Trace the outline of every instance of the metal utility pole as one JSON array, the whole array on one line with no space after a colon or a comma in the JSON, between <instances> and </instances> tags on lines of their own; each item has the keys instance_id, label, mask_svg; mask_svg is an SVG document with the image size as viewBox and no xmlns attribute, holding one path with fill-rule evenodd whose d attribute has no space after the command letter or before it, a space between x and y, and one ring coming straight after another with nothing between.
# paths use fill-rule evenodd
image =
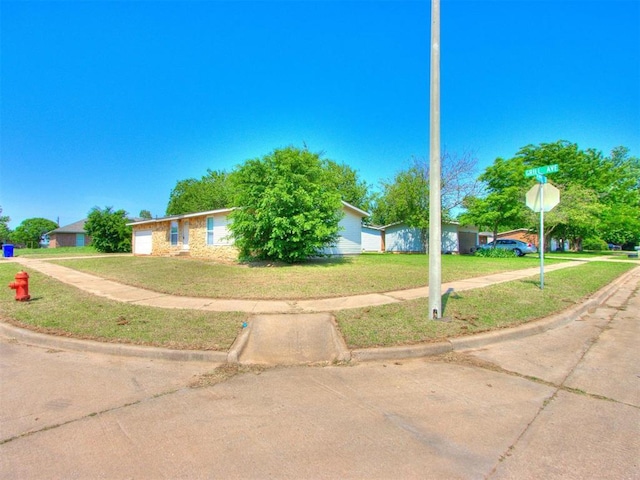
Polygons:
<instances>
[{"instance_id":1,"label":"metal utility pole","mask_svg":"<svg viewBox=\"0 0 640 480\"><path fill-rule=\"evenodd\" d=\"M441 288L441 157L440 134L440 0L431 0L431 51L430 86L430 143L429 206L429 284L429 319L440 319L442 315Z\"/></svg>"}]
</instances>

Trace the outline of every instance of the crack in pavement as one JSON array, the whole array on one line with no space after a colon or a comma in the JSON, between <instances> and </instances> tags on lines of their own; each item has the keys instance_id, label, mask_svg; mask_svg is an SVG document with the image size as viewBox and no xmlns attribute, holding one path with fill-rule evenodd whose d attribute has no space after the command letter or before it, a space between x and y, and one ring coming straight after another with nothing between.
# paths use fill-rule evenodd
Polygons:
<instances>
[{"instance_id":1,"label":"crack in pavement","mask_svg":"<svg viewBox=\"0 0 640 480\"><path fill-rule=\"evenodd\" d=\"M131 402L126 403L118 406L108 408L77 417L57 424L48 425L38 429L32 430L0 440L0 445L4 445L16 440L61 427L90 418L140 404L148 400L152 400L158 398L173 394L183 389L184 388L178 388L159 393Z\"/></svg>"},{"instance_id":2,"label":"crack in pavement","mask_svg":"<svg viewBox=\"0 0 640 480\"><path fill-rule=\"evenodd\" d=\"M599 331L597 335L592 339L588 346L559 384L555 384L538 378L529 376L506 370L489 362L485 363L495 366L492 370L517 376L532 381L552 387L555 389L551 395L545 399L535 415L529 423L525 426L520 434L516 439L499 458L497 462L489 473L485 476L485 480L491 478L495 473L501 462L511 454L523 437L540 416L547 408L549 404L557 398L558 393L562 391L578 395L581 395L598 400L608 401L633 407L638 409L639 407L607 397L583 391L579 389L566 386L565 383L591 350L598 342L603 332L611 327L609 325L617 314L617 312L609 317L607 321L604 325L597 327ZM638 289L631 294L635 294ZM478 365L481 369L483 366Z\"/></svg>"}]
</instances>

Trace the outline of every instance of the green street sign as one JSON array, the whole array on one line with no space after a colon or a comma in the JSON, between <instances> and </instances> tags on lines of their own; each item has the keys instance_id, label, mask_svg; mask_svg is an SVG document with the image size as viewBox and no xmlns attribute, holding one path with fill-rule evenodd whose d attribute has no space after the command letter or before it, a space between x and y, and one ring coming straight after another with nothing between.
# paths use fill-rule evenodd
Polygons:
<instances>
[{"instance_id":1,"label":"green street sign","mask_svg":"<svg viewBox=\"0 0 640 480\"><path fill-rule=\"evenodd\" d=\"M549 173L555 173L559 171L559 167L558 164L556 164L545 166L529 169L525 171L525 177L531 177L541 175L545 175Z\"/></svg>"}]
</instances>

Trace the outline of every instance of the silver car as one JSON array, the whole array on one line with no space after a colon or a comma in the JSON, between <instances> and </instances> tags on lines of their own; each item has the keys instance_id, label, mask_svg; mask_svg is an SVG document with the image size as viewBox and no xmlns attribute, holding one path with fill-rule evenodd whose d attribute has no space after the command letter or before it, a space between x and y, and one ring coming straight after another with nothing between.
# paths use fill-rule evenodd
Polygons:
<instances>
[{"instance_id":1,"label":"silver car","mask_svg":"<svg viewBox=\"0 0 640 480\"><path fill-rule=\"evenodd\" d=\"M506 238L502 238L495 241L495 246L497 248L508 250L512 250L516 256L523 256L528 253L537 253L537 248L531 243L527 243L519 240ZM491 248L494 246L493 242L491 242L480 246L480 248L486 249Z\"/></svg>"}]
</instances>

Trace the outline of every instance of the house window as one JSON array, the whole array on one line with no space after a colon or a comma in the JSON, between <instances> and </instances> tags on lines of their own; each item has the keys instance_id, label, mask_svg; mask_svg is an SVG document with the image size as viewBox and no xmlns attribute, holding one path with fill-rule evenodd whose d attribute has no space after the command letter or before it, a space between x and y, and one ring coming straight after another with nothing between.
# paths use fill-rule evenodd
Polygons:
<instances>
[{"instance_id":1,"label":"house window","mask_svg":"<svg viewBox=\"0 0 640 480\"><path fill-rule=\"evenodd\" d=\"M214 221L213 217L208 217L206 220L206 244L209 245L213 245L214 243L214 234L213 230L214 226Z\"/></svg>"},{"instance_id":2,"label":"house window","mask_svg":"<svg viewBox=\"0 0 640 480\"><path fill-rule=\"evenodd\" d=\"M170 233L170 243L173 247L174 246L178 245L178 224L175 220L171 222Z\"/></svg>"}]
</instances>

